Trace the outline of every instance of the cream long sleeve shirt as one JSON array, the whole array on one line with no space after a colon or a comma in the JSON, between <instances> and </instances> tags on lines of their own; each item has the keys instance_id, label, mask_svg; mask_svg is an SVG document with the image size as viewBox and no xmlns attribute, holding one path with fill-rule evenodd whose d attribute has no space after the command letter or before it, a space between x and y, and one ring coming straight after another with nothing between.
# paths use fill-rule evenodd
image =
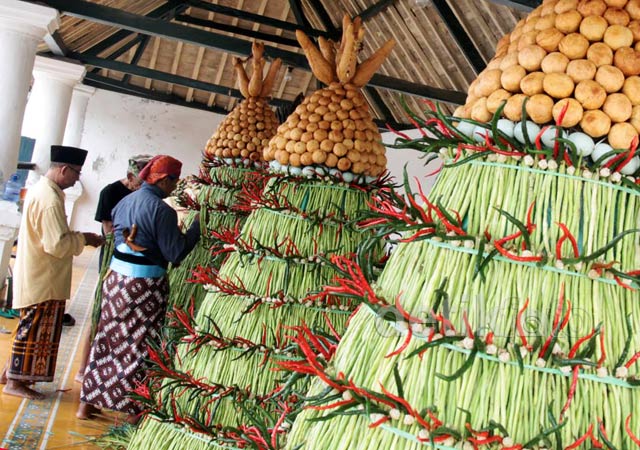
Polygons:
<instances>
[{"instance_id":1,"label":"cream long sleeve shirt","mask_svg":"<svg viewBox=\"0 0 640 450\"><path fill-rule=\"evenodd\" d=\"M70 231L67 222L64 206L64 192L51 180L44 175L35 185L30 188L27 194L18 237L17 253L14 271L14 308L22 308L51 300L63 300L70 298L72 262L73 256L81 253L85 245L85 239L82 233Z\"/></svg>"}]
</instances>

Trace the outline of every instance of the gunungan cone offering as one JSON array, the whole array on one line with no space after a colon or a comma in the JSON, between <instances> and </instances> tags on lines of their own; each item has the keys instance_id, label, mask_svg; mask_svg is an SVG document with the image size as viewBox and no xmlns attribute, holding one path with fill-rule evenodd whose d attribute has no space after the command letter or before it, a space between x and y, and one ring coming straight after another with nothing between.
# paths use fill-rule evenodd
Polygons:
<instances>
[{"instance_id":1,"label":"gunungan cone offering","mask_svg":"<svg viewBox=\"0 0 640 450\"><path fill-rule=\"evenodd\" d=\"M278 71L281 66L281 59L275 59L272 63L267 74L263 80L263 72L265 61L263 56L264 44L255 42L252 47L252 70L251 77L248 76L241 61L236 58L234 64L239 83L240 91L244 98L228 115L207 143L205 153L211 159L217 158L222 159L228 164L241 162L245 163L262 161L262 153L271 138L275 133L278 126L278 121L267 100L271 93Z\"/></svg>"},{"instance_id":2,"label":"gunungan cone offering","mask_svg":"<svg viewBox=\"0 0 640 450\"><path fill-rule=\"evenodd\" d=\"M271 166L274 170L300 174L305 167L307 174L318 172L321 176L327 171L348 181L354 178L371 181L386 171L385 147L381 143L381 137L373 120L361 88L369 81L396 43L392 38L361 64L356 60L365 33L359 16L352 21L346 14L343 21L343 34L341 43L338 49L332 42L320 37L317 46L299 29L296 36L306 55L314 75L327 86L308 96L279 128L276 135L270 142L264 153L264 161L273 162Z\"/></svg>"}]
</instances>

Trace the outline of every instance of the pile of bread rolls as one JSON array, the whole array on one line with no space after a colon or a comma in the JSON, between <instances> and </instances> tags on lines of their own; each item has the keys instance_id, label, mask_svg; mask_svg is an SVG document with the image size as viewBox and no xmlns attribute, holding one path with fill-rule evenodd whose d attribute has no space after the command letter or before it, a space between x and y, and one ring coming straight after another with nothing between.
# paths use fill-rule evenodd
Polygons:
<instances>
[{"instance_id":1,"label":"pile of bread rolls","mask_svg":"<svg viewBox=\"0 0 640 450\"><path fill-rule=\"evenodd\" d=\"M266 76L263 81L263 71L265 63L263 56L264 45L260 43L254 43L252 47L253 59L253 69L251 77L247 76L241 61L236 58L235 67L241 94L246 98L232 110L206 144L205 152L208 159L217 158L236 164L240 162L257 162L262 161L263 152L270 140L275 134L279 123L266 98L270 95L278 71L281 65L281 60L277 59L273 61Z\"/></svg>"},{"instance_id":2,"label":"pile of bread rolls","mask_svg":"<svg viewBox=\"0 0 640 450\"><path fill-rule=\"evenodd\" d=\"M499 41L496 54L484 70L470 86L466 104L455 111L456 116L483 122L489 122L502 103L507 100L502 115L513 122L522 120L523 101L528 98L525 108L528 118L538 124L556 123L564 110L561 126L579 128L593 138L607 138L612 148L627 148L640 131L640 0L545 0L527 18L520 21L512 32Z\"/></svg>"},{"instance_id":3,"label":"pile of bread rolls","mask_svg":"<svg viewBox=\"0 0 640 450\"><path fill-rule=\"evenodd\" d=\"M359 18L352 20L346 14L343 20L343 37L339 47L321 37L317 46L300 30L295 34L304 51L314 75L327 86L306 97L303 101L278 129L277 134L270 142L264 153L264 160L274 162L271 167L278 170L318 167L359 176L377 177L386 171L385 147L381 143L381 137L361 90L382 63L393 47L394 41L390 40L364 62L358 63L357 56L365 33Z\"/></svg>"}]
</instances>

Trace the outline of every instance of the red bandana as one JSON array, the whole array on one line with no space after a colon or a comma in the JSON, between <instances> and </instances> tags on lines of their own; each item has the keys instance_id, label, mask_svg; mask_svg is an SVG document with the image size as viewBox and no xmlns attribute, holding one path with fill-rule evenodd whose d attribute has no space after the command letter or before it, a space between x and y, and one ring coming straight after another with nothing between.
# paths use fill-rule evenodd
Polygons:
<instances>
[{"instance_id":1,"label":"red bandana","mask_svg":"<svg viewBox=\"0 0 640 450\"><path fill-rule=\"evenodd\" d=\"M141 171L139 177L144 181L150 184L154 184L168 176L176 179L180 177L182 164L179 160L167 155L158 155L153 157Z\"/></svg>"}]
</instances>

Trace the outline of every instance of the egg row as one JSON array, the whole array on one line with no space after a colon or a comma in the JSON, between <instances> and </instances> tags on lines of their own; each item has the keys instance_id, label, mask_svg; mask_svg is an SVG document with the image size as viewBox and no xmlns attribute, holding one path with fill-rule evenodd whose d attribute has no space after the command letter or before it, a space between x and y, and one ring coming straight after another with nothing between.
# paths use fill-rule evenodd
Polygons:
<instances>
[{"instance_id":1,"label":"egg row","mask_svg":"<svg viewBox=\"0 0 640 450\"><path fill-rule=\"evenodd\" d=\"M269 168L275 172L283 173L294 176L303 176L309 178L323 178L328 176L337 180L347 182L345 183L369 184L374 182L378 178L374 176L365 176L361 174L357 174L347 171L341 171L335 168L329 169L320 165L316 166L312 166L298 167L290 165L283 165L275 160L269 163Z\"/></svg>"},{"instance_id":2,"label":"egg row","mask_svg":"<svg viewBox=\"0 0 640 450\"><path fill-rule=\"evenodd\" d=\"M596 143L591 137L582 132L574 132L570 133L554 126L548 127L542 134L540 126L531 121L515 123L507 119L499 119L496 125L497 130L510 138L514 138L522 144L533 144L538 136L542 144L547 148L553 148L558 137L573 142L577 154L584 157L589 156L595 162L599 161L602 166L615 156L609 156L601 160L604 155L615 150L610 144L603 142ZM492 139L492 130L461 119L456 128L459 132L479 142L484 142L487 136ZM640 167L640 157L635 156L619 171L624 175L634 174ZM558 142L564 147L564 143Z\"/></svg>"}]
</instances>

